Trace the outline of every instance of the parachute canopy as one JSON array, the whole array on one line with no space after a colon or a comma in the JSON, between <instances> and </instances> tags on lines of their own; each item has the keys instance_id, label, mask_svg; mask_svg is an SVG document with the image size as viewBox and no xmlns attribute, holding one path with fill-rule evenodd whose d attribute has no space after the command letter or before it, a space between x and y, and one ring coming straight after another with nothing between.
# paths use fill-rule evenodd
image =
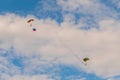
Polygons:
<instances>
[{"instance_id":1,"label":"parachute canopy","mask_svg":"<svg viewBox=\"0 0 120 80\"><path fill-rule=\"evenodd\" d=\"M34 21L34 19L30 19L26 22L29 23L31 22Z\"/></svg>"},{"instance_id":2,"label":"parachute canopy","mask_svg":"<svg viewBox=\"0 0 120 80\"><path fill-rule=\"evenodd\" d=\"M29 26L32 27L32 22L36 20L33 19L30 19L26 22L31 25Z\"/></svg>"},{"instance_id":3,"label":"parachute canopy","mask_svg":"<svg viewBox=\"0 0 120 80\"><path fill-rule=\"evenodd\" d=\"M90 60L87 56L86 58L83 58L83 61L86 62Z\"/></svg>"}]
</instances>

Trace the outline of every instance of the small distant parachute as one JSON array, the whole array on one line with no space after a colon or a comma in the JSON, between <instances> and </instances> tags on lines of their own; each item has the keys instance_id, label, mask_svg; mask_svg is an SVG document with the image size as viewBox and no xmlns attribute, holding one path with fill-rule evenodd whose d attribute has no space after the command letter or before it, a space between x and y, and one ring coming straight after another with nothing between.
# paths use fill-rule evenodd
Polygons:
<instances>
[{"instance_id":1,"label":"small distant parachute","mask_svg":"<svg viewBox=\"0 0 120 80\"><path fill-rule=\"evenodd\" d=\"M30 24L31 27L32 25L32 23L30 22L36 21L34 19L30 19L26 22Z\"/></svg>"},{"instance_id":2,"label":"small distant parachute","mask_svg":"<svg viewBox=\"0 0 120 80\"><path fill-rule=\"evenodd\" d=\"M86 67L87 65L87 64L90 59L91 58L86 57L84 59L83 57L83 62L82 62Z\"/></svg>"},{"instance_id":3,"label":"small distant parachute","mask_svg":"<svg viewBox=\"0 0 120 80\"><path fill-rule=\"evenodd\" d=\"M26 22L29 23L32 21L34 21L34 19L30 19Z\"/></svg>"},{"instance_id":4,"label":"small distant parachute","mask_svg":"<svg viewBox=\"0 0 120 80\"><path fill-rule=\"evenodd\" d=\"M36 21L34 19L30 19L26 22L31 25L29 26L31 27L33 27L31 31L36 31L37 29L35 27L34 28L33 26L33 21Z\"/></svg>"},{"instance_id":5,"label":"small distant parachute","mask_svg":"<svg viewBox=\"0 0 120 80\"><path fill-rule=\"evenodd\" d=\"M83 61L86 62L90 60L87 56L86 58L83 58Z\"/></svg>"}]
</instances>

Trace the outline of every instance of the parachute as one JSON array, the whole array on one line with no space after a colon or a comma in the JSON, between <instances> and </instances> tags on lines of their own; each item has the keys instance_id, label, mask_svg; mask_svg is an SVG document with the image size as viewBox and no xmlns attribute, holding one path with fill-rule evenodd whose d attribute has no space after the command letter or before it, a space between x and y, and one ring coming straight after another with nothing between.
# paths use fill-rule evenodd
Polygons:
<instances>
[{"instance_id":1,"label":"parachute","mask_svg":"<svg viewBox=\"0 0 120 80\"><path fill-rule=\"evenodd\" d=\"M31 27L32 25L32 21L33 23L34 19L30 19L26 22L30 24Z\"/></svg>"},{"instance_id":2,"label":"parachute","mask_svg":"<svg viewBox=\"0 0 120 80\"><path fill-rule=\"evenodd\" d=\"M87 62L91 59L87 57L86 57L84 59L83 57L83 62L82 63L86 66L87 66Z\"/></svg>"},{"instance_id":3,"label":"parachute","mask_svg":"<svg viewBox=\"0 0 120 80\"><path fill-rule=\"evenodd\" d=\"M30 19L26 22L29 23L32 21L34 21L34 19Z\"/></svg>"},{"instance_id":4,"label":"parachute","mask_svg":"<svg viewBox=\"0 0 120 80\"><path fill-rule=\"evenodd\" d=\"M26 22L30 24L30 27L33 27L32 24L33 21L36 21L34 19L30 19ZM33 31L36 31L36 28L32 28Z\"/></svg>"},{"instance_id":5,"label":"parachute","mask_svg":"<svg viewBox=\"0 0 120 80\"><path fill-rule=\"evenodd\" d=\"M90 60L87 56L86 58L83 58L83 61L86 62Z\"/></svg>"}]
</instances>

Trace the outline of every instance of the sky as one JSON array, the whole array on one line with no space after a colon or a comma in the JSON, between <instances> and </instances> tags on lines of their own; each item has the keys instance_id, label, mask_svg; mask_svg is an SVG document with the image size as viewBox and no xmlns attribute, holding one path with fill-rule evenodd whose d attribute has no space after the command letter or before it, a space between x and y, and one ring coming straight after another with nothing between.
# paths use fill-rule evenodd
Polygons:
<instances>
[{"instance_id":1,"label":"sky","mask_svg":"<svg viewBox=\"0 0 120 80\"><path fill-rule=\"evenodd\" d=\"M120 80L120 48L119 50L120 44L120 36L119 38L120 30L120 1L118 0L24 0L26 1L18 0L0 0L0 80ZM82 61L87 56L90 60L86 62ZM30 23L26 23L30 19L35 19ZM34 27L37 31L31 31Z\"/></svg>"}]
</instances>

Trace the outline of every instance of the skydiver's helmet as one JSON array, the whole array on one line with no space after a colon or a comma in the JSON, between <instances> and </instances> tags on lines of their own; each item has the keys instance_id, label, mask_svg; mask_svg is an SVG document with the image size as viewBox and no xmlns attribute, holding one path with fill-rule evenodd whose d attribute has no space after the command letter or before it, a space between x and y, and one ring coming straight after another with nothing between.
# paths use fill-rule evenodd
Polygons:
<instances>
[{"instance_id":1,"label":"skydiver's helmet","mask_svg":"<svg viewBox=\"0 0 120 80\"><path fill-rule=\"evenodd\" d=\"M36 31L36 28L31 29L34 31Z\"/></svg>"}]
</instances>

